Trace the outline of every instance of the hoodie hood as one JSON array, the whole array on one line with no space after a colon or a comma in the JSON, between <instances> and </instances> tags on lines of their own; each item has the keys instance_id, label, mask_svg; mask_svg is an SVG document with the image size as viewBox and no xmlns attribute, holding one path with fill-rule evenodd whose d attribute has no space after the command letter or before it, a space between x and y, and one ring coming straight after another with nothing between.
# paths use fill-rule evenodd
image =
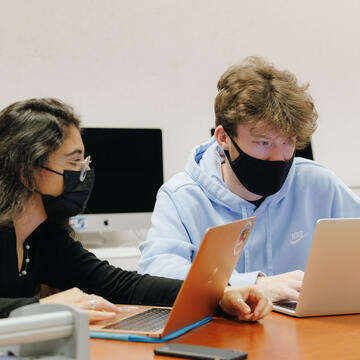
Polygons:
<instances>
[{"instance_id":1,"label":"hoodie hood","mask_svg":"<svg viewBox=\"0 0 360 360\"><path fill-rule=\"evenodd\" d=\"M267 197L257 210L255 205L243 199L230 191L224 182L222 176L221 165L225 160L225 155L223 150L218 144L214 136L207 142L196 146L192 151L185 167L185 171L203 190L209 199L220 205L225 207L232 211L239 212L244 216L251 216L256 208L257 215L269 206L277 204L286 194L290 186L294 176L296 158L293 163L286 180L281 189L276 193Z\"/></svg>"}]
</instances>

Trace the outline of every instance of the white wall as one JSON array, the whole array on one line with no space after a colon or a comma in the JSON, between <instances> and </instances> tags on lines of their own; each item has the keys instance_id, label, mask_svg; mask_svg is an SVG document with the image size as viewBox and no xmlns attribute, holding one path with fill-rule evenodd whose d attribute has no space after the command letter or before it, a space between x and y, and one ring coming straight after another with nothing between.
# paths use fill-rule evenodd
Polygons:
<instances>
[{"instance_id":1,"label":"white wall","mask_svg":"<svg viewBox=\"0 0 360 360\"><path fill-rule=\"evenodd\" d=\"M20 99L43 96L54 96L71 103L81 115L85 126L158 127L163 129L164 143L165 179L181 170L193 145L206 140L213 122L213 105L217 80L227 67L249 55L263 56L280 68L285 68L296 73L301 80L308 81L320 115L318 130L313 140L316 159L331 168L349 185L360 185L360 168L358 160L359 107L360 91L359 0L304 0L300 1L282 0L121 0L64 0L60 1L38 0L2 0L0 4L0 108Z\"/></svg>"}]
</instances>

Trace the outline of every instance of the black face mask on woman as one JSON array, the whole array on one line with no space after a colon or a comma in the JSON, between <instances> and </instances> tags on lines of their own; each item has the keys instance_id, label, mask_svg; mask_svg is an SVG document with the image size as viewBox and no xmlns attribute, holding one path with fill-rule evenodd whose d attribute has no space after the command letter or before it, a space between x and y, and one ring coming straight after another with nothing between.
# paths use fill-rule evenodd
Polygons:
<instances>
[{"instance_id":1,"label":"black face mask on woman","mask_svg":"<svg viewBox=\"0 0 360 360\"><path fill-rule=\"evenodd\" d=\"M64 190L59 196L55 197L51 195L42 194L42 199L46 213L49 219L63 219L77 215L83 212L86 206L93 188L95 179L95 174L94 170L88 170L85 178L81 182L80 177L81 171L76 171L66 170L62 173L56 171L46 167L42 168L60 175L64 177Z\"/></svg>"},{"instance_id":2,"label":"black face mask on woman","mask_svg":"<svg viewBox=\"0 0 360 360\"><path fill-rule=\"evenodd\" d=\"M236 159L232 160L228 151L224 151L226 156L233 171L243 186L249 191L255 194L263 196L269 196L279 191L284 183L286 179L294 159L295 151L290 160L284 161L268 161L254 158L242 151L232 138L228 135L239 155Z\"/></svg>"}]
</instances>

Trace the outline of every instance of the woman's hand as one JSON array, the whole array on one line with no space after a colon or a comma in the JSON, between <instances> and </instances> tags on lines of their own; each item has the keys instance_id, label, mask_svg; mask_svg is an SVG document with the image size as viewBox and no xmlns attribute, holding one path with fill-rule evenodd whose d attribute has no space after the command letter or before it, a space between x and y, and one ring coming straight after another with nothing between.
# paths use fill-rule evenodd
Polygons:
<instances>
[{"instance_id":1,"label":"woman's hand","mask_svg":"<svg viewBox=\"0 0 360 360\"><path fill-rule=\"evenodd\" d=\"M223 311L235 317L239 320L255 321L261 319L269 313L272 309L272 303L268 297L266 296L254 286L243 286L237 287L227 286L224 292L223 298L220 300L219 304Z\"/></svg>"},{"instance_id":2,"label":"woman's hand","mask_svg":"<svg viewBox=\"0 0 360 360\"><path fill-rule=\"evenodd\" d=\"M96 295L90 295L85 293L77 288L73 288L41 299L40 298L40 303L45 303L64 304L73 306L87 311L88 313L90 323L101 320L109 319L114 318L119 311L117 307L113 304L101 297Z\"/></svg>"}]
</instances>

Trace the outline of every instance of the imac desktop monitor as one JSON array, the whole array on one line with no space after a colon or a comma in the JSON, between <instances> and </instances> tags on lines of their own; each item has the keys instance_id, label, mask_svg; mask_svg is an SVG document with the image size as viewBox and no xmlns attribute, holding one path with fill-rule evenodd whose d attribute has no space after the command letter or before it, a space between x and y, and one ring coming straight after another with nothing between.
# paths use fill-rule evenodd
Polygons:
<instances>
[{"instance_id":1,"label":"imac desktop monitor","mask_svg":"<svg viewBox=\"0 0 360 360\"><path fill-rule=\"evenodd\" d=\"M82 134L85 150L85 156L91 155L92 162L90 166L95 170L95 184L84 214L72 218L70 223L77 233L112 231L135 229L146 229L150 227L150 219L154 206L157 192L163 182L162 133L160 129L95 128L84 128Z\"/></svg>"}]
</instances>

